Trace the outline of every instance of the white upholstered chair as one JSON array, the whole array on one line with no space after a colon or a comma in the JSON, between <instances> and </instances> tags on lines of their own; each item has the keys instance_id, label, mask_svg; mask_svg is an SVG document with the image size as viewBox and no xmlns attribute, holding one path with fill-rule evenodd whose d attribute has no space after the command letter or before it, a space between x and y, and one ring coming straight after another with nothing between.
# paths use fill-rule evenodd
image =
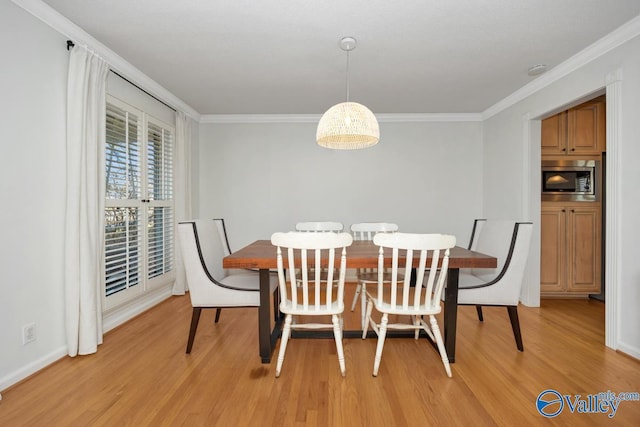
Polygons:
<instances>
[{"instance_id":1,"label":"white upholstered chair","mask_svg":"<svg viewBox=\"0 0 640 427\"><path fill-rule=\"evenodd\" d=\"M233 253L229 242L229 238L226 226L225 220L222 218L214 218L212 221L216 224L220 237L224 244L224 257ZM250 271L259 274L259 269L249 268L244 269L227 269L228 274L234 274L238 272L245 272ZM274 268L274 270L270 270L270 273L277 274L277 272Z\"/></svg>"},{"instance_id":2,"label":"white upholstered chair","mask_svg":"<svg viewBox=\"0 0 640 427\"><path fill-rule=\"evenodd\" d=\"M213 221L218 231L220 238L223 243L223 248L224 256L227 256L233 253L231 249L228 236L225 222L223 218L215 218L211 221ZM255 274L259 274L259 271L256 269L226 269L227 274L233 274L250 272L254 272Z\"/></svg>"},{"instance_id":3,"label":"white upholstered chair","mask_svg":"<svg viewBox=\"0 0 640 427\"><path fill-rule=\"evenodd\" d=\"M530 244L533 227L532 223L509 220L486 220L482 219L475 221L469 249L494 256L499 260L496 269L477 269L461 270L459 278L458 305L476 305L479 320L483 321L482 306L503 306L507 308L516 344L519 351L523 351L523 346L517 310Z\"/></svg>"},{"instance_id":4,"label":"white upholstered chair","mask_svg":"<svg viewBox=\"0 0 640 427\"><path fill-rule=\"evenodd\" d=\"M374 362L373 376L377 376L381 360L387 329L415 330L414 338L418 339L420 330L424 330L432 341L436 343L448 377L452 375L446 351L435 315L441 312L441 295L446 282L450 248L455 247L456 237L449 235L429 234L393 233L391 234L377 234L372 241L381 248L378 263L378 281L376 290L366 289L367 302L366 312L367 320L362 337L366 338L368 327L371 326L378 336L378 340ZM384 257L383 252L385 248L392 251L392 261L391 280L389 284L383 283ZM373 321L372 312L374 307L382 315L379 323ZM416 268L416 285L411 286L411 268ZM415 252L419 253L419 262L413 263ZM389 323L389 315L398 315L393 317L395 323ZM404 278L401 282L397 276L404 271ZM432 257L432 262L427 266L427 257ZM410 322L402 322L409 315ZM425 321L423 316L428 316L429 322ZM403 257L405 261L401 264Z\"/></svg>"},{"instance_id":5,"label":"white upholstered chair","mask_svg":"<svg viewBox=\"0 0 640 427\"><path fill-rule=\"evenodd\" d=\"M221 308L234 307L256 307L260 306L259 289L259 276L253 272L240 270L235 270L232 275L226 270L222 268L222 260L225 255L225 245L214 221L203 219L178 223L178 240L185 268L190 297L193 309L186 353L190 353L192 348L202 308L217 308L215 323L218 322ZM271 291L275 292L277 288L277 281L274 275L271 284Z\"/></svg>"},{"instance_id":6,"label":"white upholstered chair","mask_svg":"<svg viewBox=\"0 0 640 427\"><path fill-rule=\"evenodd\" d=\"M233 253L230 246L226 226L224 218L215 218L212 220L216 226L221 239L224 243L223 248L225 256L229 255Z\"/></svg>"},{"instance_id":7,"label":"white upholstered chair","mask_svg":"<svg viewBox=\"0 0 640 427\"><path fill-rule=\"evenodd\" d=\"M352 244L352 236L347 233L321 233L289 232L272 234L271 241L277 248L278 275L281 303L280 310L285 317L276 369L276 377L279 377L284 359L288 341L292 329L333 329L341 375L345 376L345 365L342 341L342 314L344 310L344 285L346 265L346 248ZM319 263L323 256L328 259L326 279L319 269L313 267ZM331 323L321 323L322 316L331 316ZM311 316L316 322L301 323L300 320ZM337 287L334 283L334 274L337 274Z\"/></svg>"},{"instance_id":8,"label":"white upholstered chair","mask_svg":"<svg viewBox=\"0 0 640 427\"><path fill-rule=\"evenodd\" d=\"M366 321L366 284L377 283L378 279L377 269L357 269L357 283L356 288L351 305L351 311L354 311L359 295L361 303L361 325L363 329ZM374 236L379 233L389 233L398 232L398 224L381 222L353 223L350 228L355 241L372 241ZM386 269L382 280L388 283L391 279L391 275Z\"/></svg>"}]
</instances>

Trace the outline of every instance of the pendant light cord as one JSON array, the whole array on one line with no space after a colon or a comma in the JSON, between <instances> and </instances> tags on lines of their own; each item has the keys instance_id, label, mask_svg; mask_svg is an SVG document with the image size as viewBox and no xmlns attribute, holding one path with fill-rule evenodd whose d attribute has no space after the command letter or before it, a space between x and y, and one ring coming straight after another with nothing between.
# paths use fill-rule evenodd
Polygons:
<instances>
[{"instance_id":1,"label":"pendant light cord","mask_svg":"<svg viewBox=\"0 0 640 427\"><path fill-rule=\"evenodd\" d=\"M347 59L346 85L346 102L349 102L349 55L350 51L348 49L347 51Z\"/></svg>"}]
</instances>

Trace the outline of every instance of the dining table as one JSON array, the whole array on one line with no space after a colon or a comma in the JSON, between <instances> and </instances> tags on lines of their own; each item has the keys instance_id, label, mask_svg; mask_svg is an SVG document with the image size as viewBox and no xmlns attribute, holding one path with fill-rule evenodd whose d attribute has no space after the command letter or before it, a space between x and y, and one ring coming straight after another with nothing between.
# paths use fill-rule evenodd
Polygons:
<instances>
[{"instance_id":1,"label":"dining table","mask_svg":"<svg viewBox=\"0 0 640 427\"><path fill-rule=\"evenodd\" d=\"M223 269L255 269L259 271L260 304L258 312L259 351L262 363L270 363L273 350L281 332L283 316L275 316L273 329L271 326L270 271L277 268L276 247L268 240L258 240L223 258ZM463 268L497 268L497 258L486 254L455 246L450 251L444 302L444 343L450 363L455 363L458 289L459 270ZM371 241L355 241L347 249L347 268L378 268L379 247ZM392 254L390 249L383 250L385 267L391 267ZM344 330L343 338L353 338L362 336L362 331ZM323 258L320 265L326 267L328 260ZM419 250L414 255L416 263L419 257ZM428 258L428 265L432 262Z\"/></svg>"}]
</instances>

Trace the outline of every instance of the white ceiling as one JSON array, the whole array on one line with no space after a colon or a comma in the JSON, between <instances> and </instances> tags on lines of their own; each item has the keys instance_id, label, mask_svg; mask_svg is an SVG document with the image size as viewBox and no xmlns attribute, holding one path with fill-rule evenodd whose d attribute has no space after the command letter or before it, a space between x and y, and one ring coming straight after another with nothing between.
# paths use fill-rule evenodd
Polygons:
<instances>
[{"instance_id":1,"label":"white ceiling","mask_svg":"<svg viewBox=\"0 0 640 427\"><path fill-rule=\"evenodd\" d=\"M337 44L343 36L354 36L359 44L350 57L350 99L365 104L376 113L477 113L483 111L531 81L526 69L540 63L554 67L640 14L640 0L213 0L43 0L49 5L202 114L320 114L332 105L345 99L346 55Z\"/></svg>"}]
</instances>

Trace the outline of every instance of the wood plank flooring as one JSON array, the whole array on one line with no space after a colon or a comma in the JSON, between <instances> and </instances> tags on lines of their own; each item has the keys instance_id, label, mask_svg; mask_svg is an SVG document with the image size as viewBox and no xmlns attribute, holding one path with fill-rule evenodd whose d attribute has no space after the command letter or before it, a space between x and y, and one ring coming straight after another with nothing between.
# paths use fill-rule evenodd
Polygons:
<instances>
[{"instance_id":1,"label":"wood plank flooring","mask_svg":"<svg viewBox=\"0 0 640 427\"><path fill-rule=\"evenodd\" d=\"M640 401L621 402L616 415L571 413L566 407L559 416L547 420L536 411L536 398L541 391L553 388L561 393L584 396L610 390L614 392L640 392L640 361L604 347L604 305L594 300L543 300L541 308L519 307L525 352L517 352L505 308L484 308L484 324L477 321L474 307L459 308L457 351L452 380L447 377L436 350L426 340L392 339L386 342L378 378L371 377L376 340L344 339L347 377L341 378L333 339L295 339L290 341L280 379L274 378L276 350L271 365L260 364L257 339L257 309L224 309L219 324L213 324L214 310L204 310L191 355L184 354L191 313L189 297L173 297L107 335L97 354L63 359L3 393L0 403L0 426L338 426L519 425L637 425L640 421ZM345 318L347 328L358 324L359 309Z\"/></svg>"}]
</instances>

